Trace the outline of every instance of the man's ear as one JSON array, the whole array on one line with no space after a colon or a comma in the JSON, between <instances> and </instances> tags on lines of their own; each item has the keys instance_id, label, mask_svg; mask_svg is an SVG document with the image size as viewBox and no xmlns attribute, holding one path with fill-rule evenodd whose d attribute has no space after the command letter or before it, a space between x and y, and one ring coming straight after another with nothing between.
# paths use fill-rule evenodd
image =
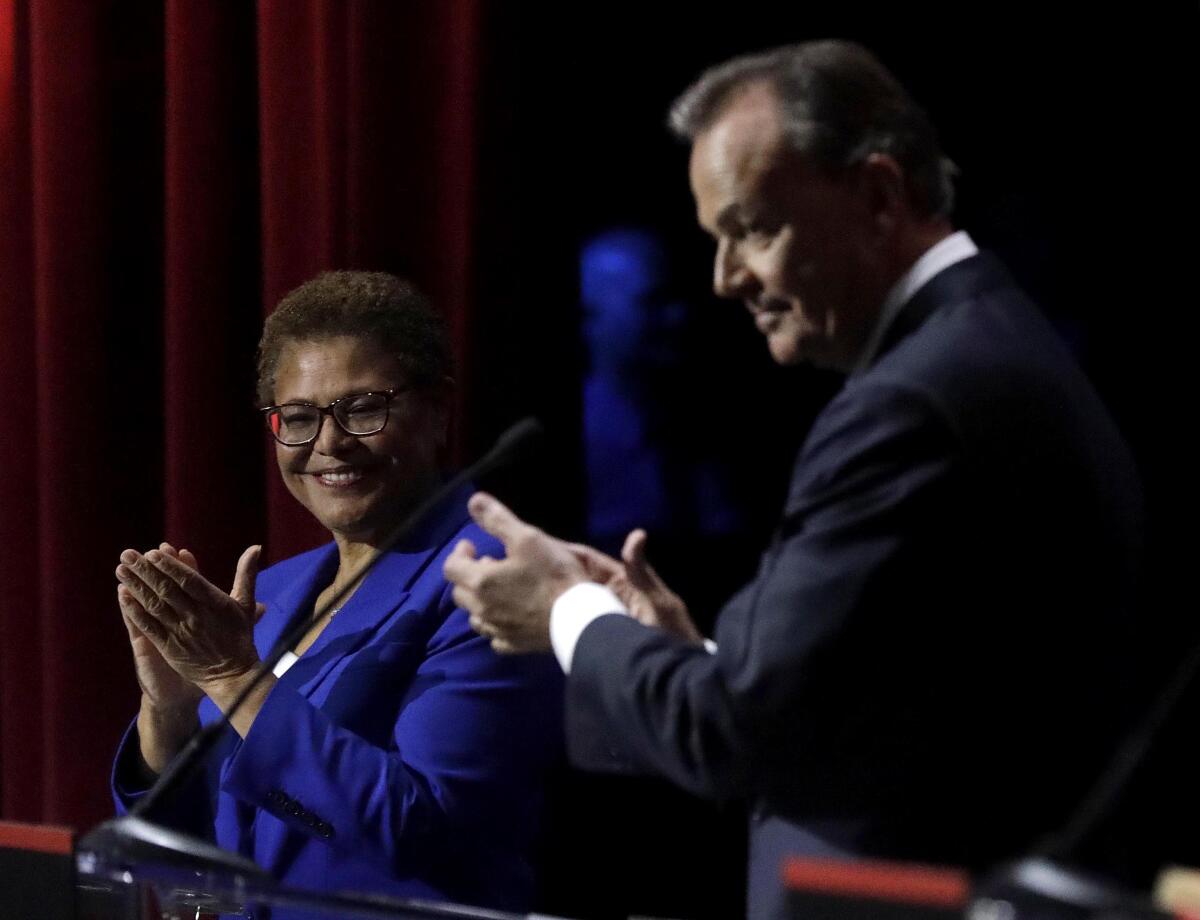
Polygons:
<instances>
[{"instance_id":1,"label":"man's ear","mask_svg":"<svg viewBox=\"0 0 1200 920\"><path fill-rule=\"evenodd\" d=\"M858 168L858 180L871 221L881 236L891 236L909 208L908 192L906 176L903 168L894 157L887 153L875 152L868 155Z\"/></svg>"}]
</instances>

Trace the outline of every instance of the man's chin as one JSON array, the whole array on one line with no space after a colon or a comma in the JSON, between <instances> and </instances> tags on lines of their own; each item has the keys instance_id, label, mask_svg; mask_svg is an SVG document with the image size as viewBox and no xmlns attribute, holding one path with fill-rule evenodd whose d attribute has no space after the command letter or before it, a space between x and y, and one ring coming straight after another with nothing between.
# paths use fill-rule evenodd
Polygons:
<instances>
[{"instance_id":1,"label":"man's chin","mask_svg":"<svg viewBox=\"0 0 1200 920\"><path fill-rule=\"evenodd\" d=\"M814 359L810 349L806 348L794 334L787 334L776 332L767 336L767 346L772 359L776 364L783 366L795 366L807 363L813 363Z\"/></svg>"},{"instance_id":2,"label":"man's chin","mask_svg":"<svg viewBox=\"0 0 1200 920\"><path fill-rule=\"evenodd\" d=\"M854 363L833 352L819 341L806 341L794 336L772 336L768 338L768 349L773 361L780 366L807 366L821 370L847 374L852 368Z\"/></svg>"}]
</instances>

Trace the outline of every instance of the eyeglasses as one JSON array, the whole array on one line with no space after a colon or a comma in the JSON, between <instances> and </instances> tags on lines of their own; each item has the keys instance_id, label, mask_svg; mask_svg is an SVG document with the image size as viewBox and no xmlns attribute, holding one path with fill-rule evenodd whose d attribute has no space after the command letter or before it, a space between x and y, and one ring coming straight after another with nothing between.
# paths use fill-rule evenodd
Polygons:
<instances>
[{"instance_id":1,"label":"eyeglasses","mask_svg":"<svg viewBox=\"0 0 1200 920\"><path fill-rule=\"evenodd\" d=\"M309 444L317 439L325 413L330 415L342 430L351 436L362 437L381 432L388 422L390 403L395 397L411 387L398 387L385 390L343 396L322 407L306 403L292 403L262 408L269 430L279 443L291 447Z\"/></svg>"}]
</instances>

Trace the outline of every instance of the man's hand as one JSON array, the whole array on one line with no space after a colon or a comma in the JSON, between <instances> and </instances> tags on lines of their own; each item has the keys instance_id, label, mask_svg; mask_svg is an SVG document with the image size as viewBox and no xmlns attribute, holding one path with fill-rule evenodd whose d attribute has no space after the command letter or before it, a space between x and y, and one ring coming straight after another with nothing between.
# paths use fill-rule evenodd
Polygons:
<instances>
[{"instance_id":1,"label":"man's hand","mask_svg":"<svg viewBox=\"0 0 1200 920\"><path fill-rule=\"evenodd\" d=\"M551 647L549 631L550 610L555 600L573 585L589 580L583 565L569 545L522 521L500 502L486 493L477 493L470 500L468 508L474 520L486 531L499 539L505 546L506 558L499 560L486 556L477 558L475 546L468 540L460 541L443 566L445 577L455 585L453 594L455 601L469 612L471 628L491 641L493 649L500 653L523 653L548 651Z\"/></svg>"},{"instance_id":2,"label":"man's hand","mask_svg":"<svg viewBox=\"0 0 1200 920\"><path fill-rule=\"evenodd\" d=\"M618 561L590 547L580 544L572 544L571 549L583 564L589 579L608 587L622 602L634 618L645 625L655 627L674 634L693 644L703 645L703 637L695 626L683 600L669 588L646 559L645 550L647 535L644 530L638 529L629 533L622 550L622 560Z\"/></svg>"}]
</instances>

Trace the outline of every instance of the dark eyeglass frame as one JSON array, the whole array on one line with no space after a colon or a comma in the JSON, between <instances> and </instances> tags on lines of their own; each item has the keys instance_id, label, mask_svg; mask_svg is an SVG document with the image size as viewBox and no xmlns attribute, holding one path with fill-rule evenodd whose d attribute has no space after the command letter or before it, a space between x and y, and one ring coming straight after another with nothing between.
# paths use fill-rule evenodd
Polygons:
<instances>
[{"instance_id":1,"label":"dark eyeglass frame","mask_svg":"<svg viewBox=\"0 0 1200 920\"><path fill-rule=\"evenodd\" d=\"M342 431L353 437L367 437L378 433L385 429L390 417L390 406L395 397L412 389L412 385L386 389L349 394L340 397L323 407L308 402L293 402L263 407L259 410L262 414L268 430L277 442L286 447L301 447L311 444L319 437L323 424L325 415L329 415ZM379 427L367 432L352 432L337 414L337 407L351 400L360 399L369 396L385 396L383 420ZM318 411L318 422L314 433L306 440L294 442L283 440L271 424L272 415L288 407L302 407Z\"/></svg>"}]
</instances>

